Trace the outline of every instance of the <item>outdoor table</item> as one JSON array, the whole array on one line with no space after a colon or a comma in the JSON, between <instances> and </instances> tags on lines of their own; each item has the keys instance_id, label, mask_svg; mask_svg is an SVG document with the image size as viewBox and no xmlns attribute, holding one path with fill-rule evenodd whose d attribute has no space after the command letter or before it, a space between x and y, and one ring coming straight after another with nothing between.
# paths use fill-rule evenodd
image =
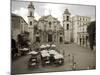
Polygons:
<instances>
[{"instance_id":1,"label":"outdoor table","mask_svg":"<svg viewBox=\"0 0 100 75\"><path fill-rule=\"evenodd\" d=\"M30 50L27 48L23 48L18 50L21 51L21 54L24 55Z\"/></svg>"},{"instance_id":2,"label":"outdoor table","mask_svg":"<svg viewBox=\"0 0 100 75\"><path fill-rule=\"evenodd\" d=\"M43 57L50 56L50 55L47 50L45 50L41 51L42 58Z\"/></svg>"},{"instance_id":3,"label":"outdoor table","mask_svg":"<svg viewBox=\"0 0 100 75\"><path fill-rule=\"evenodd\" d=\"M33 51L29 52L28 55L30 55L34 58L37 57L38 53L39 52Z\"/></svg>"},{"instance_id":4,"label":"outdoor table","mask_svg":"<svg viewBox=\"0 0 100 75\"><path fill-rule=\"evenodd\" d=\"M44 66L48 64L50 64L50 55L47 50L43 50L42 52L41 50L41 55L42 65Z\"/></svg>"},{"instance_id":5,"label":"outdoor table","mask_svg":"<svg viewBox=\"0 0 100 75\"><path fill-rule=\"evenodd\" d=\"M50 48L52 49L56 49L56 45L54 44L52 44Z\"/></svg>"},{"instance_id":6,"label":"outdoor table","mask_svg":"<svg viewBox=\"0 0 100 75\"><path fill-rule=\"evenodd\" d=\"M38 57L33 57L35 58L31 57L28 62L28 66L29 68L33 68L38 67L39 63L37 62L39 62L37 58Z\"/></svg>"},{"instance_id":7,"label":"outdoor table","mask_svg":"<svg viewBox=\"0 0 100 75\"><path fill-rule=\"evenodd\" d=\"M54 56L55 62L54 60L54 64L58 65L62 65L64 62L64 60L63 55L59 54L57 54Z\"/></svg>"},{"instance_id":8,"label":"outdoor table","mask_svg":"<svg viewBox=\"0 0 100 75\"><path fill-rule=\"evenodd\" d=\"M59 54L57 54L53 57L56 59L63 59L63 55Z\"/></svg>"},{"instance_id":9,"label":"outdoor table","mask_svg":"<svg viewBox=\"0 0 100 75\"><path fill-rule=\"evenodd\" d=\"M51 47L50 46L48 43L46 46L47 49Z\"/></svg>"}]
</instances>

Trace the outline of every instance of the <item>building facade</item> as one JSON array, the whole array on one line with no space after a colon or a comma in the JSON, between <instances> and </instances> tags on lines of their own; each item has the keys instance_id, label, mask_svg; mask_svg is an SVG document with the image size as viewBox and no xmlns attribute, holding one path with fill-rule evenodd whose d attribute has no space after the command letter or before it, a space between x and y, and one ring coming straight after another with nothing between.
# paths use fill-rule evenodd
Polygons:
<instances>
[{"instance_id":1,"label":"building facade","mask_svg":"<svg viewBox=\"0 0 100 75\"><path fill-rule=\"evenodd\" d=\"M37 42L47 43L51 42L56 43L68 43L73 42L78 44L81 45L87 46L88 44L88 39L87 26L89 25L90 21L90 17L84 16L75 16L71 17L71 14L68 9L65 9L65 10L62 16L63 16L63 25L61 25L59 20L51 15L43 16L40 17L38 21L36 20L35 19L34 14L35 8L33 4L32 3L31 1L30 4L28 6L28 28L30 35L30 41L31 39L32 43Z\"/></svg>"},{"instance_id":2,"label":"building facade","mask_svg":"<svg viewBox=\"0 0 100 75\"><path fill-rule=\"evenodd\" d=\"M43 16L39 19L38 24L38 30L36 31L37 33L35 34L36 38L36 40L37 42L37 38L40 37L41 37L40 40L42 42L49 42L58 43L62 43L63 41L63 37L64 33L63 32L63 28L60 23L61 22L56 19L58 18L55 18L50 15L46 16ZM38 32L39 34L37 34ZM41 33L39 33L39 32L40 32Z\"/></svg>"},{"instance_id":3,"label":"building facade","mask_svg":"<svg viewBox=\"0 0 100 75\"><path fill-rule=\"evenodd\" d=\"M57 21L59 20L51 15L45 16L41 16L41 17L37 22L34 18L34 11L35 9L33 4L32 3L31 1L28 7L28 23L29 25L28 26L30 35L30 39L32 43L37 42L48 43L46 42L50 43L48 42L57 43L62 43L63 42L64 34L63 28L60 23L60 21Z\"/></svg>"},{"instance_id":4,"label":"building facade","mask_svg":"<svg viewBox=\"0 0 100 75\"><path fill-rule=\"evenodd\" d=\"M24 19L22 17L12 13L11 16L11 35L13 39L17 41L17 38L18 34L25 32L25 31L28 32L28 25Z\"/></svg>"},{"instance_id":5,"label":"building facade","mask_svg":"<svg viewBox=\"0 0 100 75\"><path fill-rule=\"evenodd\" d=\"M88 26L90 22L90 17L84 16L74 16L73 19L73 35L74 37L73 38L75 43L76 43L82 46L88 46L89 43L88 40L87 25Z\"/></svg>"}]
</instances>

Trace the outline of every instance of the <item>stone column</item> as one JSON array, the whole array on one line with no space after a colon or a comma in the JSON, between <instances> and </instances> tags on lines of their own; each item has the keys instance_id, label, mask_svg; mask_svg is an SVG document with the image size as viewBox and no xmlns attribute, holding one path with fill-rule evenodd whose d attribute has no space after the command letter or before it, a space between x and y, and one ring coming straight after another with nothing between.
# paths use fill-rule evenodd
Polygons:
<instances>
[{"instance_id":1,"label":"stone column","mask_svg":"<svg viewBox=\"0 0 100 75\"><path fill-rule=\"evenodd\" d=\"M78 34L77 41L78 45L80 45L80 36Z\"/></svg>"},{"instance_id":2,"label":"stone column","mask_svg":"<svg viewBox=\"0 0 100 75\"><path fill-rule=\"evenodd\" d=\"M86 48L86 34L84 37L84 45Z\"/></svg>"}]
</instances>

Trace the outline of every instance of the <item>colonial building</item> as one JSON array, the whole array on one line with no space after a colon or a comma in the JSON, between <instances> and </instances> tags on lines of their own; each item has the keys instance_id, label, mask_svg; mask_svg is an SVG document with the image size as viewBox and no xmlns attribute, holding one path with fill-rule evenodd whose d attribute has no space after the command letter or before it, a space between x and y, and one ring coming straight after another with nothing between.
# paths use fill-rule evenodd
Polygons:
<instances>
[{"instance_id":1,"label":"colonial building","mask_svg":"<svg viewBox=\"0 0 100 75\"><path fill-rule=\"evenodd\" d=\"M36 42L47 43L51 42L56 43L67 43L74 42L80 45L87 45L88 43L87 39L88 41L87 26L89 25L90 21L90 17L82 16L75 16L71 17L71 14L68 9L65 9L65 10L62 16L63 16L63 25L61 25L59 20L51 15L43 16L40 17L38 21L36 20L35 19L34 14L35 8L33 4L32 3L31 1L30 4L28 6L28 27L30 35L30 39L32 43Z\"/></svg>"},{"instance_id":2,"label":"colonial building","mask_svg":"<svg viewBox=\"0 0 100 75\"><path fill-rule=\"evenodd\" d=\"M17 38L18 34L23 33L23 32L28 31L28 25L24 19L22 17L12 13L11 16L11 35L13 39L17 41Z\"/></svg>"},{"instance_id":3,"label":"colonial building","mask_svg":"<svg viewBox=\"0 0 100 75\"><path fill-rule=\"evenodd\" d=\"M64 34L63 27L61 25L59 20L58 22L58 19L53 17L52 15L44 16L42 16L37 22L34 18L34 11L35 9L33 4L32 3L31 1L28 7L28 12L29 10L28 15L29 13L28 18L28 22L29 26L28 26L30 34L30 39L33 43L36 42L42 42L46 43L49 42L58 43L62 43L63 41L64 36L63 38Z\"/></svg>"},{"instance_id":4,"label":"colonial building","mask_svg":"<svg viewBox=\"0 0 100 75\"><path fill-rule=\"evenodd\" d=\"M58 18L55 18L50 15L46 16L42 16L39 20L38 23L38 29L36 35L35 34L36 38L36 41L38 41L37 38L41 37L40 38L40 41L43 42L48 42L59 43L63 42L63 34L64 36L63 32L63 28L60 23L61 22L56 19ZM39 33L39 31L40 31L40 32Z\"/></svg>"},{"instance_id":5,"label":"colonial building","mask_svg":"<svg viewBox=\"0 0 100 75\"><path fill-rule=\"evenodd\" d=\"M82 46L86 46L90 43L88 43L88 39L87 26L89 25L90 21L90 17L82 16L75 16L71 19L73 19L73 37L74 35L73 39L74 37L74 42Z\"/></svg>"}]
</instances>

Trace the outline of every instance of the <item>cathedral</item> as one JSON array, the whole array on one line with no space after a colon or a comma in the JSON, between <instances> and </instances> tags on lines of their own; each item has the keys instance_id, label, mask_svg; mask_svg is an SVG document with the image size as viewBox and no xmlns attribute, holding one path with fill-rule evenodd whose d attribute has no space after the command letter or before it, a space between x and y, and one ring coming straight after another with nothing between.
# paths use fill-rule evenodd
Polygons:
<instances>
[{"instance_id":1,"label":"cathedral","mask_svg":"<svg viewBox=\"0 0 100 75\"><path fill-rule=\"evenodd\" d=\"M31 1L30 4L28 6L28 30L30 34L30 39L32 43L38 42L41 43L50 43L48 42L57 43L63 43L67 42L67 43L71 42L72 32L72 24L70 16L71 15L69 11L68 10L68 9L65 10L62 16L63 16L63 27L61 24L59 20L51 15L43 16L40 17L38 21L36 20L35 19L34 13L35 9L34 5L33 5Z\"/></svg>"}]
</instances>

